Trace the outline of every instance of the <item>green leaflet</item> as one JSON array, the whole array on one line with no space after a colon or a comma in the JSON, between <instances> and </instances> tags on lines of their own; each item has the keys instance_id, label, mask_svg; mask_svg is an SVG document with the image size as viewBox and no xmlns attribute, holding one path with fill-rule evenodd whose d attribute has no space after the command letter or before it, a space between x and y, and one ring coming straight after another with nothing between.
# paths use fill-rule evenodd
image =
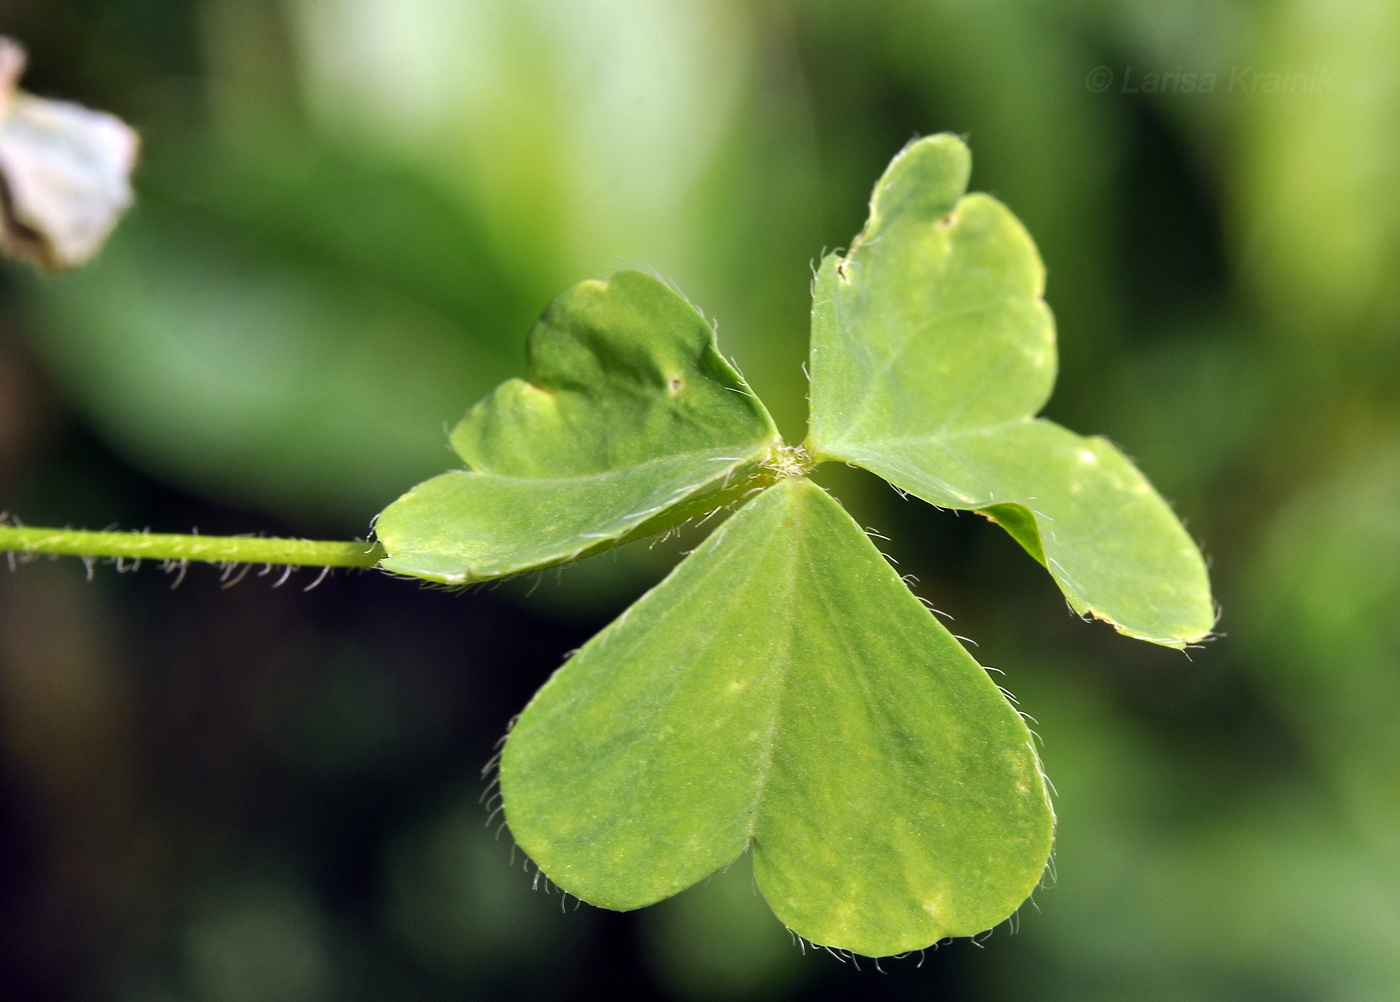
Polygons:
<instances>
[{"instance_id":1,"label":"green leaflet","mask_svg":"<svg viewBox=\"0 0 1400 1002\"><path fill-rule=\"evenodd\" d=\"M389 555L379 566L391 571L457 585L566 561L709 510L745 492L779 438L767 411L716 348L712 329L696 309L660 282L637 272L621 272L608 281L582 282L555 299L531 332L527 347L529 380L511 379L475 406L452 434L452 446L472 470L450 472L423 483L389 506L376 521L376 533Z\"/></svg>"},{"instance_id":2,"label":"green leaflet","mask_svg":"<svg viewBox=\"0 0 1400 1002\"><path fill-rule=\"evenodd\" d=\"M1030 733L987 674L920 604L843 509L809 480L791 477L764 491L715 532L665 580L584 647L539 692L510 733L500 767L506 817L515 839L552 880L581 899L610 908L633 909L663 899L724 866L752 844L757 885L782 922L814 942L875 956L920 949L944 937L977 933L1007 918L1036 886L1051 848L1053 817Z\"/></svg>"},{"instance_id":3,"label":"green leaflet","mask_svg":"<svg viewBox=\"0 0 1400 1002\"><path fill-rule=\"evenodd\" d=\"M1056 368L1053 320L1043 301L1044 268L1029 236L1008 209L987 195L964 193L970 169L970 153L957 137L939 135L915 142L896 158L876 187L868 223L846 256L831 255L824 261L815 286L811 359L812 413L809 447L815 457L853 462L934 505L982 511L999 522L1050 571L1076 611L1107 620L1125 634L1176 648L1203 638L1214 624L1204 560L1178 520L1129 460L1104 439L1080 437L1034 415L1050 396Z\"/></svg>"}]
</instances>

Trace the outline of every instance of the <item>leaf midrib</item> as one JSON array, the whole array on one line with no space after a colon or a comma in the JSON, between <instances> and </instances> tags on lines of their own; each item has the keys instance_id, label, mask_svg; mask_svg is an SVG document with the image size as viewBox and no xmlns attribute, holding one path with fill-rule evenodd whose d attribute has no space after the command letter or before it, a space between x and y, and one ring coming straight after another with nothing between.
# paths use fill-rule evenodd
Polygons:
<instances>
[{"instance_id":1,"label":"leaf midrib","mask_svg":"<svg viewBox=\"0 0 1400 1002\"><path fill-rule=\"evenodd\" d=\"M628 475L653 466L693 459L716 462L733 458L733 465L720 471L732 470L742 463L752 461L762 455L766 449L776 441L776 436L755 444L756 448L746 455L735 457L716 455L729 450L716 449L674 453L630 465L588 474L580 474L561 477L535 477L498 473L488 470L463 469L456 471L467 475L484 477L503 482L515 482L542 485L580 485ZM708 483L717 477L709 477L697 483Z\"/></svg>"},{"instance_id":2,"label":"leaf midrib","mask_svg":"<svg viewBox=\"0 0 1400 1002\"><path fill-rule=\"evenodd\" d=\"M774 754L782 728L791 672L793 642L798 625L796 616L784 617L786 629L783 636L784 654L772 715L764 741L748 834L748 845L756 845L758 831L762 827L763 809L774 760ZM776 548L786 534L789 538L792 551L787 570L786 605L792 605L798 578L796 569L799 564L798 553L805 549L803 532L806 520L799 515L798 505L792 503L792 499L786 499L795 524L789 533L775 533L772 537L774 543L769 552Z\"/></svg>"},{"instance_id":3,"label":"leaf midrib","mask_svg":"<svg viewBox=\"0 0 1400 1002\"><path fill-rule=\"evenodd\" d=\"M822 457L863 465L871 459L881 459L909 468L909 472L931 482L942 485L943 489L958 496L961 492L953 491L951 486L926 470L910 464L908 458L892 450L905 445L918 445L930 448L941 448L967 456L966 452L957 448L958 440L986 436L993 436L1006 429L1034 424L1043 419L1033 416L1018 418L972 428L899 436L884 436L844 445L840 443L819 450ZM978 508L998 504L1014 503L1024 505L1038 518L1044 517L1029 504L1035 497L1018 498L1006 497L978 501L970 497L964 503Z\"/></svg>"}]
</instances>

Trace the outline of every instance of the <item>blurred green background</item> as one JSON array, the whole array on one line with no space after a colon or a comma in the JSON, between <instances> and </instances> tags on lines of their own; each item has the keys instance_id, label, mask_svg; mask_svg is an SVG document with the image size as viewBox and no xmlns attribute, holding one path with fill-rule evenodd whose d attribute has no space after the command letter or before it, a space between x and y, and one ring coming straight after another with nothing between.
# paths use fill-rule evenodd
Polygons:
<instances>
[{"instance_id":1,"label":"blurred green background","mask_svg":"<svg viewBox=\"0 0 1400 1002\"><path fill-rule=\"evenodd\" d=\"M60 279L0 270L0 507L32 523L362 536L375 512L412 484L453 464L443 432L480 394L519 369L529 322L566 285L622 267L656 268L718 320L721 339L794 441L802 436L809 265L858 231L871 185L894 152L914 136L948 129L969 137L976 187L1007 201L1040 243L1060 332L1062 375L1048 415L1118 442L1157 483L1211 557L1224 637L1185 658L1079 622L1016 545L980 520L936 512L845 468L819 475L886 544L1037 720L1060 817L1055 881L982 945L958 942L876 972L800 951L752 893L745 863L664 905L621 917L540 891L477 800L495 739L560 659L664 573L677 550L643 546L491 590L453 596L370 575L247 580L225 591L213 569L192 569L178 589L161 573L38 561L0 579L0 993L12 1000L706 999L1392 1000L1400 997L1400 59L1400 3L1302 0L897 0L876 4L752 0L0 0L0 29L31 49L27 89L118 112L143 132L138 204L97 262Z\"/></svg>"}]
</instances>

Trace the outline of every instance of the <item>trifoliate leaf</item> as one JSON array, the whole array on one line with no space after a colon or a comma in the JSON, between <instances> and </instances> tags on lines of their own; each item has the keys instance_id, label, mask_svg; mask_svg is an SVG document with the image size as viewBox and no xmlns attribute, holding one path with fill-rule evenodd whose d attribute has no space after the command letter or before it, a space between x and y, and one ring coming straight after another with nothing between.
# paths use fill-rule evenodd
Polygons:
<instances>
[{"instance_id":1,"label":"trifoliate leaf","mask_svg":"<svg viewBox=\"0 0 1400 1002\"><path fill-rule=\"evenodd\" d=\"M661 282L636 272L621 272L607 281L585 281L557 297L531 332L527 348L529 380L511 379L475 406L452 434L452 445L471 470L450 472L423 483L388 507L377 520L376 533L389 555L382 568L445 583L467 583L561 562L681 520L694 510L709 511L724 499L724 493L740 494L780 439L767 411L716 348L713 331L698 311Z\"/></svg>"},{"instance_id":2,"label":"trifoliate leaf","mask_svg":"<svg viewBox=\"0 0 1400 1002\"><path fill-rule=\"evenodd\" d=\"M537 694L506 740L500 774L507 821L516 840L552 881L585 901L616 909L638 908L672 895L728 864L751 845L758 888L784 924L813 942L877 957L917 949L949 936L972 935L1006 919L1036 886L1050 851L1054 819L1030 733L988 675L918 601L843 509L809 480L791 477L766 490L707 539L671 575L584 647Z\"/></svg>"},{"instance_id":3,"label":"trifoliate leaf","mask_svg":"<svg viewBox=\"0 0 1400 1002\"><path fill-rule=\"evenodd\" d=\"M980 511L999 522L1049 570L1077 612L1105 619L1126 634L1170 646L1182 646L1208 635L1215 620L1203 558L1175 516L1128 459L1103 438L1083 438L1035 415L1051 394L1056 365L1053 319L1043 300L1044 269L1032 240L1009 210L988 195L964 193L970 169L970 153L956 137L941 135L916 141L896 158L876 187L868 223L848 253L826 257L816 281L813 310L811 451L815 457L859 464L931 504Z\"/></svg>"}]
</instances>

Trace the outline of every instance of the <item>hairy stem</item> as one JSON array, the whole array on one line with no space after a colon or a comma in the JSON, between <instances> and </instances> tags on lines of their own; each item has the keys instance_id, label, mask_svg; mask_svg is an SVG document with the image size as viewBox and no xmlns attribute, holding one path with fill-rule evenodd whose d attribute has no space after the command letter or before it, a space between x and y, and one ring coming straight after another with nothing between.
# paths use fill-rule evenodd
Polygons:
<instances>
[{"instance_id":1,"label":"hairy stem","mask_svg":"<svg viewBox=\"0 0 1400 1002\"><path fill-rule=\"evenodd\" d=\"M0 551L92 558L109 558L185 562L268 564L328 567L372 567L386 555L380 544L360 541L319 541L279 538L210 536L43 528L0 525Z\"/></svg>"}]
</instances>

